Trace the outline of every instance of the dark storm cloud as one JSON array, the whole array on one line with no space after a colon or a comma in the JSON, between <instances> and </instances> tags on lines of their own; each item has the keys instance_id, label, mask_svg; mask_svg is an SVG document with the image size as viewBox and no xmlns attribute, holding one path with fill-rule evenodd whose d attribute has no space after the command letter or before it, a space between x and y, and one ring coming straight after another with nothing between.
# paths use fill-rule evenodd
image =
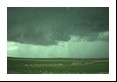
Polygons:
<instances>
[{"instance_id":1,"label":"dark storm cloud","mask_svg":"<svg viewBox=\"0 0 117 82\"><path fill-rule=\"evenodd\" d=\"M99 8L60 8L46 8L48 7L42 8L30 8L13 7L8 7L7 12L7 32L8 36L7 37L8 41L14 41L22 43L30 44L45 45L50 45L55 44L59 41L66 41L70 40L70 36L74 35L87 40L87 41L91 41L100 40L107 41L104 39L107 39L108 41L108 36L106 36L107 38L103 37L100 38L101 35L98 34L103 33L110 31L109 30L109 8L104 7L104 8L99 7Z\"/></svg>"}]
</instances>

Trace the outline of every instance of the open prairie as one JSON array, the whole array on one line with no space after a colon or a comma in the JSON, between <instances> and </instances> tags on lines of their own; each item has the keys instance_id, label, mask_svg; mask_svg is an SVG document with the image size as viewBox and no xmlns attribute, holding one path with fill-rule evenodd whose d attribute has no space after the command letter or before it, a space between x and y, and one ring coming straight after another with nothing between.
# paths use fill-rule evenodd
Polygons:
<instances>
[{"instance_id":1,"label":"open prairie","mask_svg":"<svg viewBox=\"0 0 117 82\"><path fill-rule=\"evenodd\" d=\"M109 72L109 59L107 58L99 58L101 59L97 58L16 58L8 57L7 60L7 73L10 74L108 74Z\"/></svg>"}]
</instances>

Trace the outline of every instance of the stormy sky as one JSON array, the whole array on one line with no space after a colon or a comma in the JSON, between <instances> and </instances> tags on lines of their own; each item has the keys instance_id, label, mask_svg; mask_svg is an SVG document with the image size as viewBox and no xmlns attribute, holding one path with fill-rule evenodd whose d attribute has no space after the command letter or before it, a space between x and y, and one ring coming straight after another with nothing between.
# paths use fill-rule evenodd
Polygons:
<instances>
[{"instance_id":1,"label":"stormy sky","mask_svg":"<svg viewBox=\"0 0 117 82\"><path fill-rule=\"evenodd\" d=\"M7 56L10 57L19 57L48 58L108 58L109 56L109 8L107 7L8 7L7 10Z\"/></svg>"}]
</instances>

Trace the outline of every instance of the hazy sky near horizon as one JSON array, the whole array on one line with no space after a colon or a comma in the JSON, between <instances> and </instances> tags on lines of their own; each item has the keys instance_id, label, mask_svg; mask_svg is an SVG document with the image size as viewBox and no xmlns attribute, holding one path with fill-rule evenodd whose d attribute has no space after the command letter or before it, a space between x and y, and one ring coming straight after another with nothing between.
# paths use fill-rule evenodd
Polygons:
<instances>
[{"instance_id":1,"label":"hazy sky near horizon","mask_svg":"<svg viewBox=\"0 0 117 82\"><path fill-rule=\"evenodd\" d=\"M53 8L47 7L8 7L7 10L7 56L10 57L20 57L41 58L108 58L109 56L109 8L107 7L56 7L51 7Z\"/></svg>"}]
</instances>

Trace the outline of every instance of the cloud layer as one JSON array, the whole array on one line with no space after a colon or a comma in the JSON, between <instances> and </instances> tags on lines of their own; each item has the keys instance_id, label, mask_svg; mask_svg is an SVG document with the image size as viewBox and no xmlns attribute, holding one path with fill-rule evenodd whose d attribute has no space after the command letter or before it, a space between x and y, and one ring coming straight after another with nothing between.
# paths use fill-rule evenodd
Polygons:
<instances>
[{"instance_id":1,"label":"cloud layer","mask_svg":"<svg viewBox=\"0 0 117 82\"><path fill-rule=\"evenodd\" d=\"M53 45L58 43L58 41L68 41L72 38L70 37L73 36L80 38L80 40L93 41L100 40L104 41L108 41L109 35L109 9L110 8L106 7L84 8L86 7L80 8L81 7L75 8L70 7L72 8L55 7L51 8L47 7L41 7L37 8L29 7L25 8L21 7L20 8L16 7L8 7L7 10L7 32L8 36L7 37L8 41L12 41L29 44L42 45Z\"/></svg>"}]
</instances>

